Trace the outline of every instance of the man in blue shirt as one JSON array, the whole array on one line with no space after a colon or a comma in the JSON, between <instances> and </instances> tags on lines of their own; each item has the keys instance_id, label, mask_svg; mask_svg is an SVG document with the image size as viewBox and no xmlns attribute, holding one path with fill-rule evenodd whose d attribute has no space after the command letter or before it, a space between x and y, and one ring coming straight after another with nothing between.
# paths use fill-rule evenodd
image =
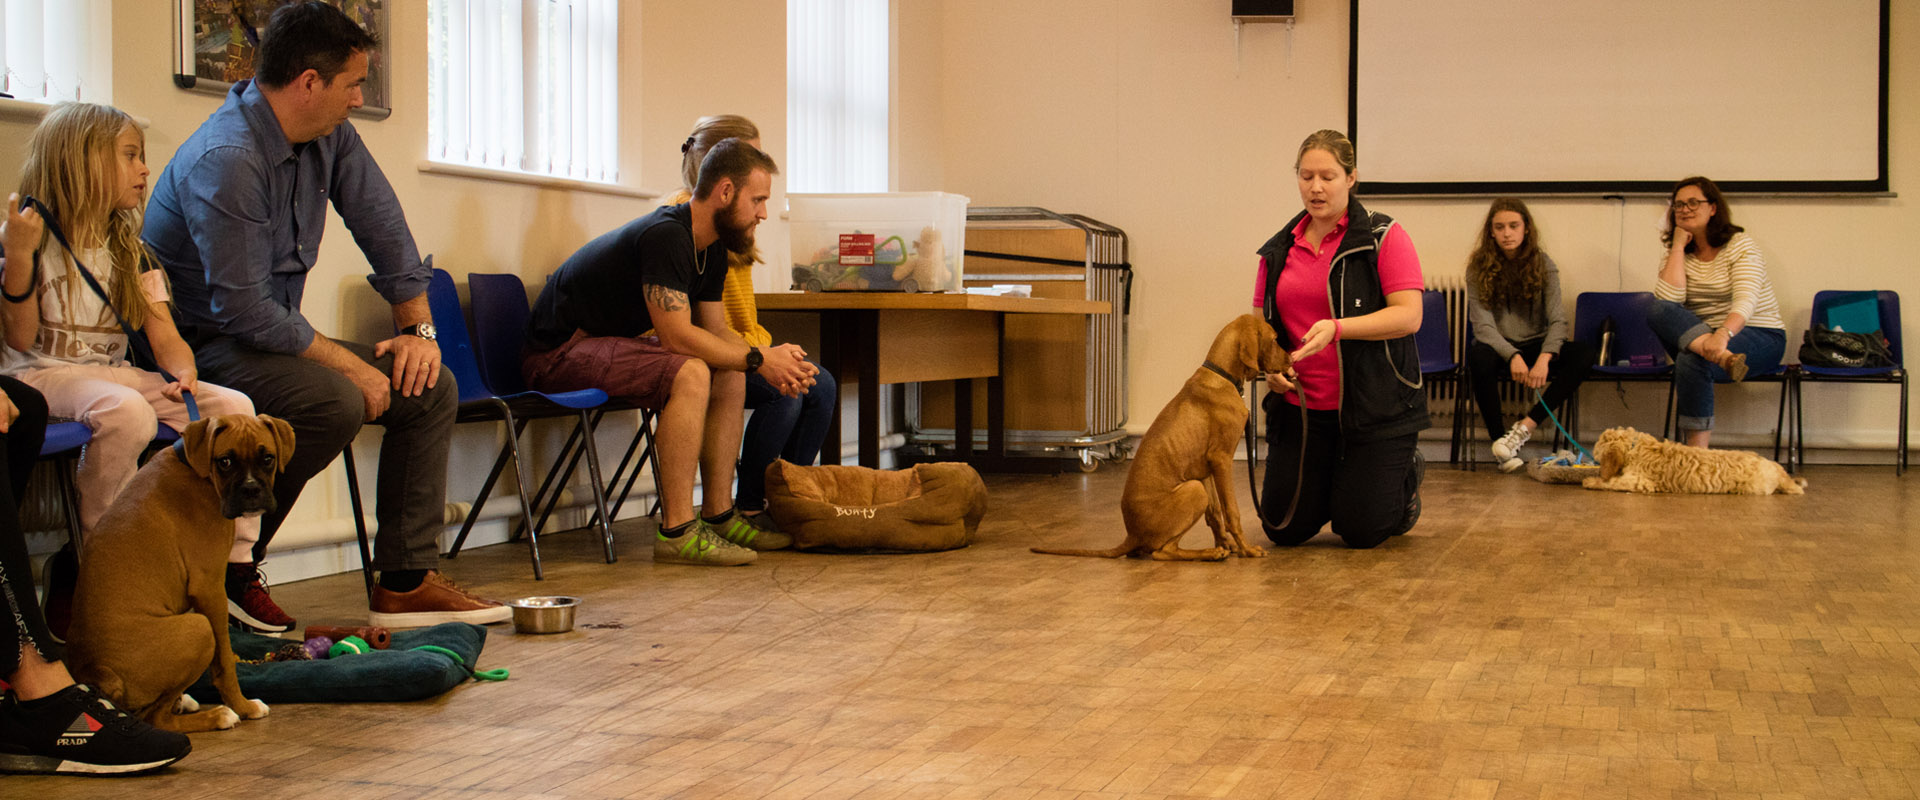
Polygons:
<instances>
[{"instance_id":1,"label":"man in blue shirt","mask_svg":"<svg viewBox=\"0 0 1920 800\"><path fill-rule=\"evenodd\" d=\"M142 235L168 271L177 325L197 354L202 377L247 392L260 412L287 420L296 431L295 450L274 486L279 509L264 520L254 557L257 563L306 483L351 443L364 421L383 425L376 508L379 529L373 565L381 577L371 599L372 624L403 627L453 621L500 622L511 616L508 608L463 591L439 575L437 537L443 526L449 442L459 396L453 377L442 368L425 291L432 269L419 255L395 193L346 116L360 105L374 38L332 5L309 1L276 11L258 47L255 80L236 82L222 107L181 145L155 185ZM375 271L368 280L391 305L398 336L369 346L326 338L299 312L307 274L315 264L330 200ZM230 611L236 620L258 630L290 630L295 623L267 597L254 565L234 565L227 576Z\"/></svg>"}]
</instances>

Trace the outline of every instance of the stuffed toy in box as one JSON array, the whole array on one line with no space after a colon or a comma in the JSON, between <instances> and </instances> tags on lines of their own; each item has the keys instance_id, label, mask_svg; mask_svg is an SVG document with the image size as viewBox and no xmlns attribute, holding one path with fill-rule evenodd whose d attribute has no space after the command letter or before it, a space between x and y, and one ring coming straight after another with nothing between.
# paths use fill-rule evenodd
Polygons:
<instances>
[{"instance_id":1,"label":"stuffed toy in box","mask_svg":"<svg viewBox=\"0 0 1920 800\"><path fill-rule=\"evenodd\" d=\"M906 470L887 471L836 465L803 467L778 459L766 469L766 487L770 511L781 530L793 536L797 549L866 552L924 552L966 547L986 511L986 488L974 468L962 463L920 464Z\"/></svg>"}]
</instances>

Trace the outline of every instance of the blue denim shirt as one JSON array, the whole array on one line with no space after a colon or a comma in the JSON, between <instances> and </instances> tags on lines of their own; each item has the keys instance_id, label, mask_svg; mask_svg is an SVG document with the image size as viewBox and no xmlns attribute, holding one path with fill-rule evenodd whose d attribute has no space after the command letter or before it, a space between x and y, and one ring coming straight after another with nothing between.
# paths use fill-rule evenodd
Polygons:
<instances>
[{"instance_id":1,"label":"blue denim shirt","mask_svg":"<svg viewBox=\"0 0 1920 800\"><path fill-rule=\"evenodd\" d=\"M157 180L145 217L143 236L167 271L171 283L175 316L191 341L215 334L231 335L249 346L274 353L298 354L309 348L316 332L299 310L308 273L316 261L330 200L372 266L371 285L394 305L421 295L428 285L431 269L422 262L395 193L350 122L343 122L333 132L299 146L289 143L264 95L246 79L233 85L223 105L180 146Z\"/></svg>"}]
</instances>

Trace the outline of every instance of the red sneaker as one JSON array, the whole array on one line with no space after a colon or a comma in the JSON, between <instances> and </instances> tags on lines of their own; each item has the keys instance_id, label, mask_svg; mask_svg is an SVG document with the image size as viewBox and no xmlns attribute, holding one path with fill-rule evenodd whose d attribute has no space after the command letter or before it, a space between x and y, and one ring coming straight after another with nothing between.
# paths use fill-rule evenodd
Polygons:
<instances>
[{"instance_id":1,"label":"red sneaker","mask_svg":"<svg viewBox=\"0 0 1920 800\"><path fill-rule=\"evenodd\" d=\"M264 633L278 633L292 630L296 625L295 620L287 614L271 599L262 576L255 564L231 564L227 565L226 589L229 601L229 616L232 623L246 629Z\"/></svg>"}]
</instances>

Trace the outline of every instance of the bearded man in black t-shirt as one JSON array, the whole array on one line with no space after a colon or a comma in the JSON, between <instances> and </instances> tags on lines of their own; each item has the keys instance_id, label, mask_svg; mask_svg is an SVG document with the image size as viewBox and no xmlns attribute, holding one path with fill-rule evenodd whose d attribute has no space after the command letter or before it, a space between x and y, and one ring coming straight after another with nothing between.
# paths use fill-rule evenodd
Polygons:
<instances>
[{"instance_id":1,"label":"bearded man in black t-shirt","mask_svg":"<svg viewBox=\"0 0 1920 800\"><path fill-rule=\"evenodd\" d=\"M747 252L765 211L777 165L766 154L745 142L729 139L713 147L703 161L692 201L661 208L587 243L550 276L533 309L522 367L530 387L552 392L599 388L614 398L660 411L657 434L663 521L655 546L655 562L726 565L751 563L757 551L791 546L791 537L761 529L734 510L730 489L742 433L745 373L756 371L787 396L800 396L812 385L814 370L799 345L783 344L763 349L749 346L727 323L721 301L729 252ZM692 501L696 465L702 472L706 489L698 516Z\"/></svg>"}]
</instances>

